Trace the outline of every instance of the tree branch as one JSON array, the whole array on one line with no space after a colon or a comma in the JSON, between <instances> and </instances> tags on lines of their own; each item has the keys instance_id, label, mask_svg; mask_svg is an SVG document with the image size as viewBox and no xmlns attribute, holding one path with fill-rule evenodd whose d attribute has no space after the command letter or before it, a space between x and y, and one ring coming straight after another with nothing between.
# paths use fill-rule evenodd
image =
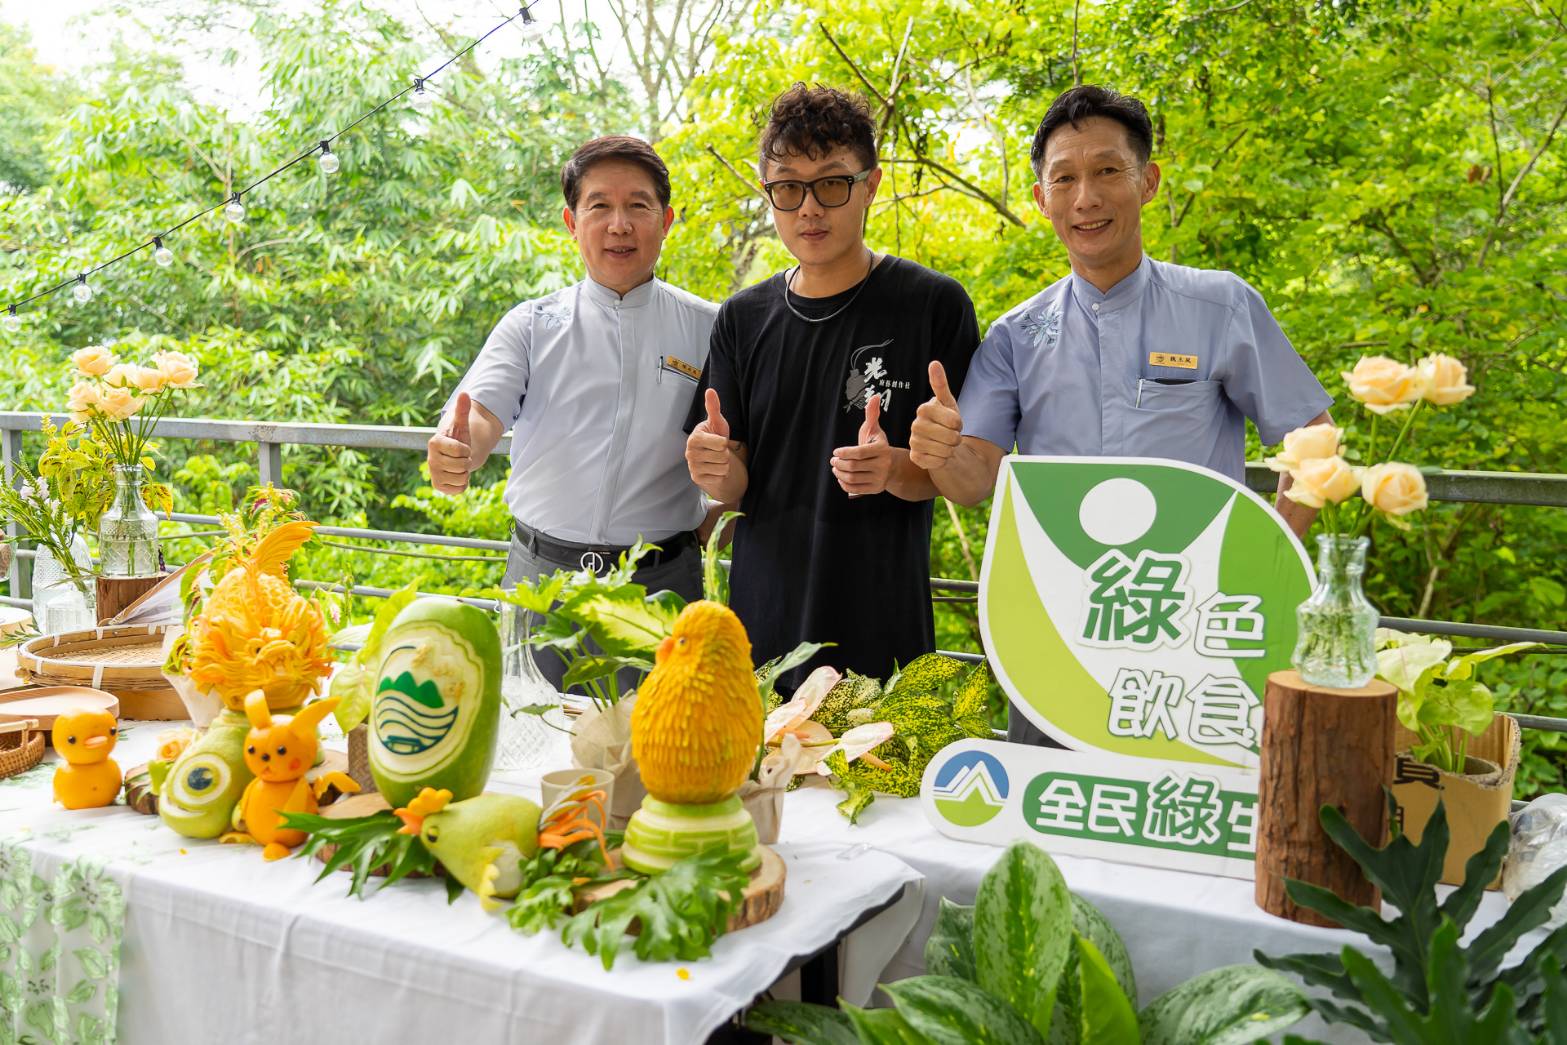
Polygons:
<instances>
[{"instance_id":1,"label":"tree branch","mask_svg":"<svg viewBox=\"0 0 1567 1045\"><path fill-rule=\"evenodd\" d=\"M1480 267L1484 265L1487 255L1506 216L1506 212L1523 180L1533 169L1541 156L1550 145L1567 115L1567 101L1564 102L1543 141L1525 164L1515 175L1502 198L1497 217L1488 233L1477 259L1476 266Z\"/></svg>"},{"instance_id":2,"label":"tree branch","mask_svg":"<svg viewBox=\"0 0 1567 1045\"><path fill-rule=\"evenodd\" d=\"M748 178L713 147L709 144L705 150L716 159L732 174L745 185L751 194L761 197L764 202L769 202L766 195L752 179Z\"/></svg>"},{"instance_id":3,"label":"tree branch","mask_svg":"<svg viewBox=\"0 0 1567 1045\"><path fill-rule=\"evenodd\" d=\"M863 73L860 68L838 43L824 22L818 22L818 27L820 31L867 91L880 103L884 110L891 110L891 104Z\"/></svg>"}]
</instances>

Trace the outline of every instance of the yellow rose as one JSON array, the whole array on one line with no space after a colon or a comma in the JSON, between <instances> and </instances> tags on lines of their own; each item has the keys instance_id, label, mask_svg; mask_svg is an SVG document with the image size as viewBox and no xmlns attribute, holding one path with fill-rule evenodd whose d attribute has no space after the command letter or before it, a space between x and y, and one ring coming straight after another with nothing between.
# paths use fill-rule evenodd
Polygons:
<instances>
[{"instance_id":1,"label":"yellow rose","mask_svg":"<svg viewBox=\"0 0 1567 1045\"><path fill-rule=\"evenodd\" d=\"M98 410L111 420L122 421L134 416L144 404L144 399L131 388L119 386L111 386L103 389L99 395Z\"/></svg>"},{"instance_id":2,"label":"yellow rose","mask_svg":"<svg viewBox=\"0 0 1567 1045\"><path fill-rule=\"evenodd\" d=\"M104 383L110 387L135 388L135 379L137 372L142 368L130 363L114 363L103 376Z\"/></svg>"},{"instance_id":3,"label":"yellow rose","mask_svg":"<svg viewBox=\"0 0 1567 1045\"><path fill-rule=\"evenodd\" d=\"M67 408L74 421L80 415L84 417L89 410L99 404L99 392L97 387L94 383L86 381L77 381L72 387L68 395Z\"/></svg>"},{"instance_id":4,"label":"yellow rose","mask_svg":"<svg viewBox=\"0 0 1567 1045\"><path fill-rule=\"evenodd\" d=\"M1351 396L1375 413L1384 414L1407 408L1421 397L1422 385L1419 375L1415 369L1384 356L1367 356L1360 359L1352 372L1342 373Z\"/></svg>"},{"instance_id":5,"label":"yellow rose","mask_svg":"<svg viewBox=\"0 0 1567 1045\"><path fill-rule=\"evenodd\" d=\"M198 370L195 361L185 354L171 351L159 353L154 356L154 362L161 373L165 384L171 387L183 389L195 386Z\"/></svg>"},{"instance_id":6,"label":"yellow rose","mask_svg":"<svg viewBox=\"0 0 1567 1045\"><path fill-rule=\"evenodd\" d=\"M161 732L156 738L158 743L156 758L162 761L173 762L195 738L195 731L186 727Z\"/></svg>"},{"instance_id":7,"label":"yellow rose","mask_svg":"<svg viewBox=\"0 0 1567 1045\"><path fill-rule=\"evenodd\" d=\"M1425 478L1419 470L1408 464L1391 462L1374 465L1364 470L1361 483L1361 491L1363 498L1376 509L1390 516L1402 516L1426 508L1428 502Z\"/></svg>"},{"instance_id":8,"label":"yellow rose","mask_svg":"<svg viewBox=\"0 0 1567 1045\"><path fill-rule=\"evenodd\" d=\"M1295 429L1284 436L1280 453L1266 460L1268 467L1277 472L1291 472L1300 467L1304 462L1335 457L1339 452L1339 442L1342 436L1342 430L1327 422Z\"/></svg>"},{"instance_id":9,"label":"yellow rose","mask_svg":"<svg viewBox=\"0 0 1567 1045\"><path fill-rule=\"evenodd\" d=\"M99 345L92 345L78 350L70 355L70 359L77 372L85 376L103 376L115 363L115 356L106 348Z\"/></svg>"},{"instance_id":10,"label":"yellow rose","mask_svg":"<svg viewBox=\"0 0 1567 1045\"><path fill-rule=\"evenodd\" d=\"M1419 375L1423 397L1434 405L1443 406L1455 404L1467 398L1475 392L1475 388L1467 382L1467 371L1464 365L1456 358L1443 354L1433 354L1420 359L1416 368Z\"/></svg>"},{"instance_id":11,"label":"yellow rose","mask_svg":"<svg viewBox=\"0 0 1567 1045\"><path fill-rule=\"evenodd\" d=\"M166 382L166 377L160 369L153 367L136 366L131 368L130 381L135 387L147 393L155 393L161 390Z\"/></svg>"},{"instance_id":12,"label":"yellow rose","mask_svg":"<svg viewBox=\"0 0 1567 1045\"><path fill-rule=\"evenodd\" d=\"M1292 482L1284 495L1296 502L1312 508L1322 508L1325 503L1340 503L1353 494L1361 483L1356 470L1337 455L1331 457L1304 461L1298 468L1291 471Z\"/></svg>"}]
</instances>

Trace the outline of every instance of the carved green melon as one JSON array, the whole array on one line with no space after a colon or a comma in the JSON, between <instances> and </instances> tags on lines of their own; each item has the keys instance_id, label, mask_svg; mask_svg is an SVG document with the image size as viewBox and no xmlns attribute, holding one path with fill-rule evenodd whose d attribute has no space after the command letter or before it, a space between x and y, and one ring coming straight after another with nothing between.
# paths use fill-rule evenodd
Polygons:
<instances>
[{"instance_id":1,"label":"carved green melon","mask_svg":"<svg viewBox=\"0 0 1567 1045\"><path fill-rule=\"evenodd\" d=\"M369 723L369 757L372 774L381 793L394 808L405 806L424 787L451 790L455 802L481 794L493 761L500 709L501 657L498 633L488 614L469 605L427 597L414 602L397 615L382 640L382 656Z\"/></svg>"},{"instance_id":2,"label":"carved green melon","mask_svg":"<svg viewBox=\"0 0 1567 1045\"><path fill-rule=\"evenodd\" d=\"M210 839L230 830L233 810L253 775L244 762L243 749L250 725L243 713L224 709L205 731L182 752L167 772L159 795L158 812L160 819L179 834L192 838Z\"/></svg>"}]
</instances>

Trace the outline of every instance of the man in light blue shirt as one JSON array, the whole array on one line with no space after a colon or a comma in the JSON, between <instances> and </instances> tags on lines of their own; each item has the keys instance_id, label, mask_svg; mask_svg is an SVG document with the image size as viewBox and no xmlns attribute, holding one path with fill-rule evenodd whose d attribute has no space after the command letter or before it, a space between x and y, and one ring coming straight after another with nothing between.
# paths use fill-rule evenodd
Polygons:
<instances>
[{"instance_id":1,"label":"man in light blue shirt","mask_svg":"<svg viewBox=\"0 0 1567 1045\"><path fill-rule=\"evenodd\" d=\"M1264 444L1276 443L1293 428L1327 421L1331 399L1290 344L1259 294L1238 276L1155 261L1143 252L1140 211L1158 193L1160 170L1150 159L1153 126L1142 103L1103 88L1081 85L1057 97L1040 124L1031 149L1035 201L1066 247L1072 272L996 320L973 358L959 398L953 397L939 363L931 363L929 377L934 396L918 409L909 440L910 461L927 471L940 494L959 503L976 506L993 492L1001 459L1015 447L1023 455L1151 457L1185 461L1243 480L1245 419L1254 421ZM1276 508L1298 536L1308 528L1316 512L1280 496ZM1010 717L1009 740L1052 743L1021 716Z\"/></svg>"},{"instance_id":2,"label":"man in light blue shirt","mask_svg":"<svg viewBox=\"0 0 1567 1045\"><path fill-rule=\"evenodd\" d=\"M1258 293L1237 275L1155 261L1143 252L1139 209L1158 193L1159 167L1151 161L1152 127L1143 104L1102 88L1086 85L1067 91L1051 105L1034 139L1035 200L1067 248L1073 272L995 320L973 361L959 399L953 398L936 366L930 374L934 397L921 407L910 437L911 456L949 499L973 506L992 493L1001 458L1014 447L1026 455L1127 456L1177 459L1243 479L1245 420L1253 420L1265 445L1275 443L1295 427L1325 421L1331 398L1299 357ZM1298 535L1308 527L1315 512L1281 497L1277 508Z\"/></svg>"}]
</instances>

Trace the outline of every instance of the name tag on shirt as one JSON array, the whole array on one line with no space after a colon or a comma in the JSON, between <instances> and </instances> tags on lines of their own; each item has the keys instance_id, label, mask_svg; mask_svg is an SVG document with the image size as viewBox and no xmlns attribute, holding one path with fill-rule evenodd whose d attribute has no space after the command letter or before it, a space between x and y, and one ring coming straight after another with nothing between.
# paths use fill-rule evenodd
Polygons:
<instances>
[{"instance_id":1,"label":"name tag on shirt","mask_svg":"<svg viewBox=\"0 0 1567 1045\"><path fill-rule=\"evenodd\" d=\"M672 355L665 355L663 362L663 366L695 381L701 381L701 369Z\"/></svg>"},{"instance_id":2,"label":"name tag on shirt","mask_svg":"<svg viewBox=\"0 0 1567 1045\"><path fill-rule=\"evenodd\" d=\"M1162 352L1150 352L1148 359L1149 365L1193 370L1198 367L1198 357L1194 355L1173 354Z\"/></svg>"}]
</instances>

